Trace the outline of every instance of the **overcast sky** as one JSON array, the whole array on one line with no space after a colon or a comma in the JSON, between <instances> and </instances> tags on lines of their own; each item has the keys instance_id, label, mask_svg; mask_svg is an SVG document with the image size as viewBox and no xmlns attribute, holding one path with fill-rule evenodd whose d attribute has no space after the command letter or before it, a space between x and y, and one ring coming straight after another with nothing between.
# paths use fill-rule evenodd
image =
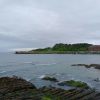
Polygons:
<instances>
[{"instance_id":1,"label":"overcast sky","mask_svg":"<svg viewBox=\"0 0 100 100\"><path fill-rule=\"evenodd\" d=\"M100 0L0 0L0 50L9 50L19 48L36 48L40 47L53 46L53 44L58 43L71 43L86 42L96 44L100 44Z\"/></svg>"}]
</instances>

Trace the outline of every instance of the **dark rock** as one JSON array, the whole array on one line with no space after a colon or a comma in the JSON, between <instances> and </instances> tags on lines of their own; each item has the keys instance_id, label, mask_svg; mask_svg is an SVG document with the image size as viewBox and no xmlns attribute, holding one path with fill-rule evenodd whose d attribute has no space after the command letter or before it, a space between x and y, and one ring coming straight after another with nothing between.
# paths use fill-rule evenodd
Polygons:
<instances>
[{"instance_id":1,"label":"dark rock","mask_svg":"<svg viewBox=\"0 0 100 100\"><path fill-rule=\"evenodd\" d=\"M58 82L58 80L54 77L52 77L46 76L42 78L42 80L53 81L54 82Z\"/></svg>"},{"instance_id":2,"label":"dark rock","mask_svg":"<svg viewBox=\"0 0 100 100\"><path fill-rule=\"evenodd\" d=\"M22 89L30 89L28 88L32 89L30 88L35 89L36 88L32 83L28 82L25 80L21 78L19 78L15 76L13 77L4 77L0 78L0 93L6 93L19 90Z\"/></svg>"},{"instance_id":3,"label":"dark rock","mask_svg":"<svg viewBox=\"0 0 100 100\"><path fill-rule=\"evenodd\" d=\"M77 88L70 90L64 90L59 88L53 87L45 87L38 89L32 84L21 78L19 78L15 76L13 77L4 77L0 78L0 100L79 100L79 98L83 100L90 100L92 97L92 100L98 100L94 98L98 98L99 95L100 94L91 89L87 90L89 89L75 89ZM86 99L83 98L88 98ZM72 99L73 98L75 99ZM99 100L100 98L98 99Z\"/></svg>"},{"instance_id":4,"label":"dark rock","mask_svg":"<svg viewBox=\"0 0 100 100\"><path fill-rule=\"evenodd\" d=\"M100 69L100 64L91 64L88 66L93 67L97 69Z\"/></svg>"},{"instance_id":5,"label":"dark rock","mask_svg":"<svg viewBox=\"0 0 100 100\"><path fill-rule=\"evenodd\" d=\"M63 86L70 86L80 88L89 88L89 87L86 83L79 81L69 80L71 81L65 81L58 83L58 85Z\"/></svg>"},{"instance_id":6,"label":"dark rock","mask_svg":"<svg viewBox=\"0 0 100 100\"><path fill-rule=\"evenodd\" d=\"M95 80L93 81L100 82L99 78L95 78L97 79L93 79Z\"/></svg>"},{"instance_id":7,"label":"dark rock","mask_svg":"<svg viewBox=\"0 0 100 100\"><path fill-rule=\"evenodd\" d=\"M74 64L71 66L83 66L87 68L91 68L92 67L96 69L100 69L100 64L89 64L91 65L83 64Z\"/></svg>"},{"instance_id":8,"label":"dark rock","mask_svg":"<svg viewBox=\"0 0 100 100\"><path fill-rule=\"evenodd\" d=\"M86 64L74 64L71 66L86 66Z\"/></svg>"}]
</instances>

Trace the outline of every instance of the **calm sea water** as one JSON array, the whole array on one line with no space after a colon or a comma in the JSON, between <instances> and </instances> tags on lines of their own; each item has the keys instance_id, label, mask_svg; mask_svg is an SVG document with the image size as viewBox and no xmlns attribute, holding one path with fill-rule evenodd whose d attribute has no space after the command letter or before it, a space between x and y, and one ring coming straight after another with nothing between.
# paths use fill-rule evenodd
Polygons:
<instances>
[{"instance_id":1,"label":"calm sea water","mask_svg":"<svg viewBox=\"0 0 100 100\"><path fill-rule=\"evenodd\" d=\"M94 80L95 78L99 78L100 80L100 70L99 70L92 68L88 69L84 67L74 66L70 66L73 64L100 64L100 55L80 55L62 54L46 54L24 55L18 55L11 53L0 53L0 77L5 76L10 76L14 75L25 78L25 79L29 80L33 83L38 87L46 85L53 85L57 86L57 85L51 82L47 82L42 80L41 79L42 76L47 75L56 77L59 81L70 80L72 79L80 81L87 82L90 86L99 90L100 90L100 82L95 82ZM63 87L66 88L71 88L69 87Z\"/></svg>"}]
</instances>

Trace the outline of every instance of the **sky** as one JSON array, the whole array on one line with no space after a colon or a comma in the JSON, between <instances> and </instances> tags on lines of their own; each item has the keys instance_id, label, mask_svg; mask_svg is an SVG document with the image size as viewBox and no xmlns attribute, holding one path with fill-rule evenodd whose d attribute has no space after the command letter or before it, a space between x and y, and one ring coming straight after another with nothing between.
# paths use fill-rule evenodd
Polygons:
<instances>
[{"instance_id":1,"label":"sky","mask_svg":"<svg viewBox=\"0 0 100 100\"><path fill-rule=\"evenodd\" d=\"M40 48L45 47L52 46L57 43L85 43L100 44L100 0L0 0L0 51L4 51L27 48Z\"/></svg>"}]
</instances>

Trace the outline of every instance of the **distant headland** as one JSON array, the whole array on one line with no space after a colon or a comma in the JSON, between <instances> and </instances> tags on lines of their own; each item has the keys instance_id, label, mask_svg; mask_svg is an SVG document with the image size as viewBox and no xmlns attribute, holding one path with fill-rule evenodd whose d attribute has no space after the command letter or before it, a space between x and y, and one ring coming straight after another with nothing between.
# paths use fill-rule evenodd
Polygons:
<instances>
[{"instance_id":1,"label":"distant headland","mask_svg":"<svg viewBox=\"0 0 100 100\"><path fill-rule=\"evenodd\" d=\"M26 51L16 51L15 54L100 54L100 45L96 45L85 43L80 43L72 44L68 44L58 43L60 44L56 44L52 47L40 48L34 50Z\"/></svg>"}]
</instances>

